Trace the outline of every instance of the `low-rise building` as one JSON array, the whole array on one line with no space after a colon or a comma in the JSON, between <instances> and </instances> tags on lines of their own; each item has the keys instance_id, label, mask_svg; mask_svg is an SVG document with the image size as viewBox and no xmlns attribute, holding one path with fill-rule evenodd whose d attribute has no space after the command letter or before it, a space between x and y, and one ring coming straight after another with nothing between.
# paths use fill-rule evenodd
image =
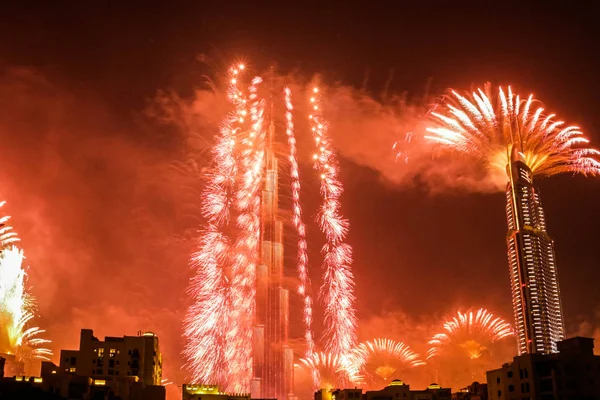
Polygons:
<instances>
[{"instance_id":1,"label":"low-rise building","mask_svg":"<svg viewBox=\"0 0 600 400\"><path fill-rule=\"evenodd\" d=\"M81 329L79 350L61 350L60 364L61 372L68 372L83 376L89 376L99 380L120 377L137 377L143 384L148 386L161 384L162 376L162 359L157 336L150 332L139 332L137 336L107 337L102 341L95 337L92 330Z\"/></svg>"},{"instance_id":2,"label":"low-rise building","mask_svg":"<svg viewBox=\"0 0 600 400\"><path fill-rule=\"evenodd\" d=\"M484 383L482 384L478 382L474 382L465 388L460 389L460 391L452 394L452 400L488 400L487 389L487 384Z\"/></svg>"},{"instance_id":3,"label":"low-rise building","mask_svg":"<svg viewBox=\"0 0 600 400\"><path fill-rule=\"evenodd\" d=\"M512 362L505 364L501 368L487 372L488 388L488 399L493 400L534 400L575 399L580 400L600 398L600 357L593 354L594 340L590 338L575 337L557 342L558 353L548 354L525 354L515 357Z\"/></svg>"},{"instance_id":4,"label":"low-rise building","mask_svg":"<svg viewBox=\"0 0 600 400\"><path fill-rule=\"evenodd\" d=\"M411 390L409 385L398 379L391 382L388 386L378 391L368 391L363 394L361 389L340 389L334 390L322 389L316 392L314 396L314 400L451 400L451 389L447 388L442 388L440 385L433 383L423 390Z\"/></svg>"}]
</instances>

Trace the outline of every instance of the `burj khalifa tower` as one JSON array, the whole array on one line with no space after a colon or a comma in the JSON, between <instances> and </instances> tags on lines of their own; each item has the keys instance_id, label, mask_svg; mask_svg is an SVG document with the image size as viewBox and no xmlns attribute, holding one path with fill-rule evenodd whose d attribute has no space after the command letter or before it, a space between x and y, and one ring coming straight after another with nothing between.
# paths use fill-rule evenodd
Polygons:
<instances>
[{"instance_id":1,"label":"burj khalifa tower","mask_svg":"<svg viewBox=\"0 0 600 400\"><path fill-rule=\"evenodd\" d=\"M256 311L254 327L253 360L253 375L251 393L253 398L269 398L282 400L290 398L293 388L293 351L288 345L289 315L289 291L283 287L284 254L283 231L283 222L278 214L278 161L273 148L275 129L273 114L273 101L271 107L264 178L264 186L261 194L260 227L260 246L259 261L256 272Z\"/></svg>"}]
</instances>

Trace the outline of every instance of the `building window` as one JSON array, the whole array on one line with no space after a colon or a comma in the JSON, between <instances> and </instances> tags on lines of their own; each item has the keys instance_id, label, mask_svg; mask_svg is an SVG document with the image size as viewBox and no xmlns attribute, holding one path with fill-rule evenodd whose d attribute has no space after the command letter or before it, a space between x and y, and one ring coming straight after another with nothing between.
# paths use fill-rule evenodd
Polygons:
<instances>
[{"instance_id":1,"label":"building window","mask_svg":"<svg viewBox=\"0 0 600 400\"><path fill-rule=\"evenodd\" d=\"M100 358L104 356L104 348L99 348L98 351L98 357Z\"/></svg>"},{"instance_id":2,"label":"building window","mask_svg":"<svg viewBox=\"0 0 600 400\"><path fill-rule=\"evenodd\" d=\"M512 384L508 386L508 391L510 392L514 392L514 384L513 386Z\"/></svg>"},{"instance_id":3,"label":"building window","mask_svg":"<svg viewBox=\"0 0 600 400\"><path fill-rule=\"evenodd\" d=\"M502 391L500 390L498 390L498 397L501 397L502 393Z\"/></svg>"},{"instance_id":4,"label":"building window","mask_svg":"<svg viewBox=\"0 0 600 400\"><path fill-rule=\"evenodd\" d=\"M76 372L76 368L75 367L71 367L70 369L69 367L69 372L73 373Z\"/></svg>"},{"instance_id":5,"label":"building window","mask_svg":"<svg viewBox=\"0 0 600 400\"><path fill-rule=\"evenodd\" d=\"M109 362L109 368L114 368L115 364L115 360L114 359L110 359Z\"/></svg>"},{"instance_id":6,"label":"building window","mask_svg":"<svg viewBox=\"0 0 600 400\"><path fill-rule=\"evenodd\" d=\"M530 387L529 382L526 382L525 385L525 393L529 393L530 391Z\"/></svg>"},{"instance_id":7,"label":"building window","mask_svg":"<svg viewBox=\"0 0 600 400\"><path fill-rule=\"evenodd\" d=\"M510 378L514 377L513 376L513 371L508 371L507 373L507 377Z\"/></svg>"},{"instance_id":8,"label":"building window","mask_svg":"<svg viewBox=\"0 0 600 400\"><path fill-rule=\"evenodd\" d=\"M114 369L108 369L108 375L114 375Z\"/></svg>"},{"instance_id":9,"label":"building window","mask_svg":"<svg viewBox=\"0 0 600 400\"><path fill-rule=\"evenodd\" d=\"M500 382L500 377L497 377L497 384L501 383Z\"/></svg>"},{"instance_id":10,"label":"building window","mask_svg":"<svg viewBox=\"0 0 600 400\"><path fill-rule=\"evenodd\" d=\"M116 355L116 349L110 349L109 352L109 356L110 358L114 358Z\"/></svg>"},{"instance_id":11,"label":"building window","mask_svg":"<svg viewBox=\"0 0 600 400\"><path fill-rule=\"evenodd\" d=\"M524 368L524 377L527 378L528 378L528 372L527 368Z\"/></svg>"},{"instance_id":12,"label":"building window","mask_svg":"<svg viewBox=\"0 0 600 400\"><path fill-rule=\"evenodd\" d=\"M75 366L76 364L76 357L70 357L70 364L71 366Z\"/></svg>"}]
</instances>

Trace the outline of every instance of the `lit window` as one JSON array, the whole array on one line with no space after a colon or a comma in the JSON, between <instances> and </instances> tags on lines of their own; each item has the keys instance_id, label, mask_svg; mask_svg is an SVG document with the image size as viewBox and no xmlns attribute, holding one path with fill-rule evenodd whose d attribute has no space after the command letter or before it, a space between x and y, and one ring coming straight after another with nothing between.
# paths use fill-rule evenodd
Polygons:
<instances>
[{"instance_id":1,"label":"lit window","mask_svg":"<svg viewBox=\"0 0 600 400\"><path fill-rule=\"evenodd\" d=\"M76 372L76 368L75 367L71 367L70 369L69 367L69 372Z\"/></svg>"},{"instance_id":2,"label":"lit window","mask_svg":"<svg viewBox=\"0 0 600 400\"><path fill-rule=\"evenodd\" d=\"M109 356L110 358L114 358L116 354L116 349L110 349L109 352Z\"/></svg>"},{"instance_id":3,"label":"lit window","mask_svg":"<svg viewBox=\"0 0 600 400\"><path fill-rule=\"evenodd\" d=\"M99 348L98 351L98 357L103 357L104 353L104 348Z\"/></svg>"}]
</instances>

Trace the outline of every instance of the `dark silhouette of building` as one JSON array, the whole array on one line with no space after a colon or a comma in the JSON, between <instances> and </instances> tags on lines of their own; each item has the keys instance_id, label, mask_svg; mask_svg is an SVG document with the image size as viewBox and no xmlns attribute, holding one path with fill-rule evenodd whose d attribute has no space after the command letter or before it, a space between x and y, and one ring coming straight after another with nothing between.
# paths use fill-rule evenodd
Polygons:
<instances>
[{"instance_id":1,"label":"dark silhouette of building","mask_svg":"<svg viewBox=\"0 0 600 400\"><path fill-rule=\"evenodd\" d=\"M396 379L383 389L378 391L368 391L362 394L362 389L340 389L334 390L322 389L314 393L314 400L451 400L451 389L447 388L442 388L439 384L433 383L423 390L411 390L409 385L398 379Z\"/></svg>"},{"instance_id":2,"label":"dark silhouette of building","mask_svg":"<svg viewBox=\"0 0 600 400\"><path fill-rule=\"evenodd\" d=\"M532 353L547 354L557 352L556 343L565 338L562 310L553 241L547 234L545 218L538 189L533 186L533 173L526 164L523 154L513 147L511 157L507 170L510 179L506 192L506 210L508 226L507 242L513 306L518 347L518 354Z\"/></svg>"},{"instance_id":3,"label":"dark silhouette of building","mask_svg":"<svg viewBox=\"0 0 600 400\"><path fill-rule=\"evenodd\" d=\"M488 400L487 384L484 383L482 384L478 382L473 382L472 384L462 389L458 392L452 394L452 400Z\"/></svg>"},{"instance_id":4,"label":"dark silhouette of building","mask_svg":"<svg viewBox=\"0 0 600 400\"><path fill-rule=\"evenodd\" d=\"M0 357L0 378L3 378L4 376L4 367L6 359L1 356Z\"/></svg>"},{"instance_id":5,"label":"dark silhouette of building","mask_svg":"<svg viewBox=\"0 0 600 400\"><path fill-rule=\"evenodd\" d=\"M557 343L559 353L545 354L525 354L514 357L513 361L504 365L499 369L487 372L488 388L488 399L493 400L577 400L600 399L600 357L593 354L594 340L590 338L574 337Z\"/></svg>"}]
</instances>

